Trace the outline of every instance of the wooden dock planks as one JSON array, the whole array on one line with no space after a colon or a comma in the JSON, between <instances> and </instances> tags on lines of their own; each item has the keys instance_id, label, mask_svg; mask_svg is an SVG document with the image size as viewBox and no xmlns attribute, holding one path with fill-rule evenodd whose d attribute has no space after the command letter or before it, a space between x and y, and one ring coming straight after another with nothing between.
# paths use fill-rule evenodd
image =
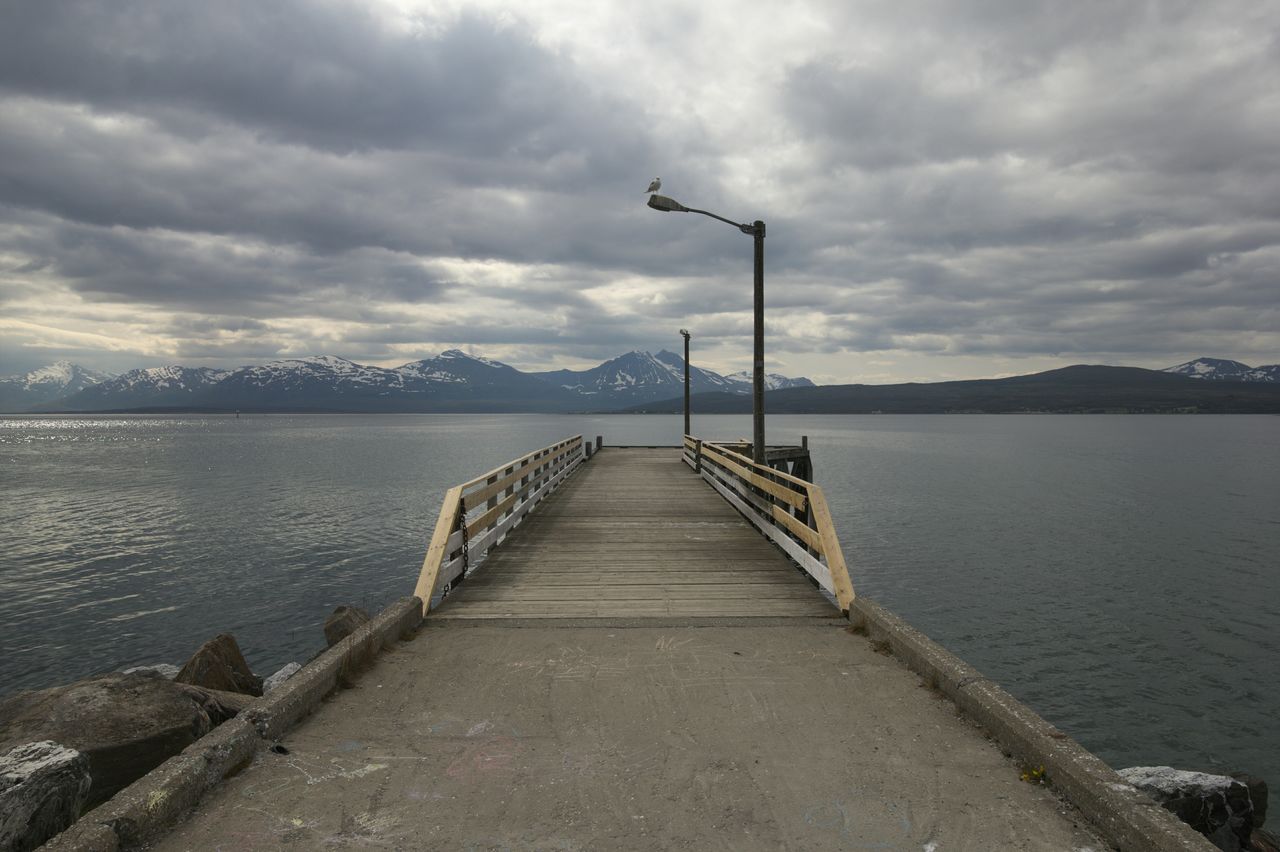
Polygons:
<instances>
[{"instance_id":1,"label":"wooden dock planks","mask_svg":"<svg viewBox=\"0 0 1280 852\"><path fill-rule=\"evenodd\" d=\"M746 522L737 511L680 461L680 449L608 448L585 465L488 556L484 564L433 611L432 619L714 617L831 617L839 612L780 551Z\"/></svg>"}]
</instances>

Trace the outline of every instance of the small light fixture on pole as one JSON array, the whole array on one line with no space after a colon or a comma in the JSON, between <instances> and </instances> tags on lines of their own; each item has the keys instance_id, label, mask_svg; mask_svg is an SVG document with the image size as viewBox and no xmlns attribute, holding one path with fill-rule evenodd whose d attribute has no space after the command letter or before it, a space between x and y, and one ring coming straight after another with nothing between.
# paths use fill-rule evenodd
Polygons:
<instances>
[{"instance_id":1,"label":"small light fixture on pole","mask_svg":"<svg viewBox=\"0 0 1280 852\"><path fill-rule=\"evenodd\" d=\"M738 223L710 212L686 207L668 196L651 194L647 202L649 207L664 212L692 212L701 214L733 226L754 239L754 288L753 293L754 313L753 390L753 460L759 464L766 464L763 396L764 392L764 333L763 310L764 295L763 284L763 251L766 228L763 221L757 220L750 224ZM686 421L686 434L689 427Z\"/></svg>"},{"instance_id":2,"label":"small light fixture on pole","mask_svg":"<svg viewBox=\"0 0 1280 852\"><path fill-rule=\"evenodd\" d=\"M691 436L690 378L690 332L683 328L678 331L683 337L684 343L684 436Z\"/></svg>"}]
</instances>

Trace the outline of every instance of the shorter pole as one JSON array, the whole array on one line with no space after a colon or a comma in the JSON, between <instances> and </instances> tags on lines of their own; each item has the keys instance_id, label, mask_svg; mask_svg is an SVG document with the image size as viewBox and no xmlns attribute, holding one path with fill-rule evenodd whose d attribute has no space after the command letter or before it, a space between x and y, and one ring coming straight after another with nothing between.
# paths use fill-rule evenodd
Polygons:
<instances>
[{"instance_id":1,"label":"shorter pole","mask_svg":"<svg viewBox=\"0 0 1280 852\"><path fill-rule=\"evenodd\" d=\"M681 333L684 339L684 417L683 434L687 436L691 434L690 380L690 333L682 328Z\"/></svg>"}]
</instances>

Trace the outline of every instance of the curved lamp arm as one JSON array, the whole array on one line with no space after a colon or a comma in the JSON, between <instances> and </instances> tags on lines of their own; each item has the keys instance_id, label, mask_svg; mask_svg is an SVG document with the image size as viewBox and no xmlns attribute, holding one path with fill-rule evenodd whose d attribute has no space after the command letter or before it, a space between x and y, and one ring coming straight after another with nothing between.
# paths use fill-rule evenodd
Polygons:
<instances>
[{"instance_id":1,"label":"curved lamp arm","mask_svg":"<svg viewBox=\"0 0 1280 852\"><path fill-rule=\"evenodd\" d=\"M733 226L745 234L754 236L756 232L756 226L736 222L708 211L686 207L670 197L654 194L649 196L648 207L665 212L692 212L701 214Z\"/></svg>"}]
</instances>

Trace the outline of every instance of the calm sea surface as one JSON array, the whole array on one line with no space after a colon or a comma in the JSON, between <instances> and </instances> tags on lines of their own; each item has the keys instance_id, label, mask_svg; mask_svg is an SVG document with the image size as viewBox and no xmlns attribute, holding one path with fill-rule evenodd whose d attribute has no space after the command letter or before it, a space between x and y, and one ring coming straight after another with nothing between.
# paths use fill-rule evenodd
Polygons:
<instances>
[{"instance_id":1,"label":"calm sea surface","mask_svg":"<svg viewBox=\"0 0 1280 852\"><path fill-rule=\"evenodd\" d=\"M779 416L768 420L771 444L810 439L818 480L828 494L858 592L883 602L997 681L1116 767L1163 762L1188 768L1246 770L1280 782L1280 417L1012 416ZM234 633L254 668L263 675L323 648L322 619L339 603L375 609L411 590L445 488L568 434L603 435L607 444L676 444L681 430L678 416L345 416L0 418L0 694L58 684L94 673L153 661L180 664L202 641L223 630ZM694 432L717 439L750 435L750 417L695 417Z\"/></svg>"}]
</instances>

